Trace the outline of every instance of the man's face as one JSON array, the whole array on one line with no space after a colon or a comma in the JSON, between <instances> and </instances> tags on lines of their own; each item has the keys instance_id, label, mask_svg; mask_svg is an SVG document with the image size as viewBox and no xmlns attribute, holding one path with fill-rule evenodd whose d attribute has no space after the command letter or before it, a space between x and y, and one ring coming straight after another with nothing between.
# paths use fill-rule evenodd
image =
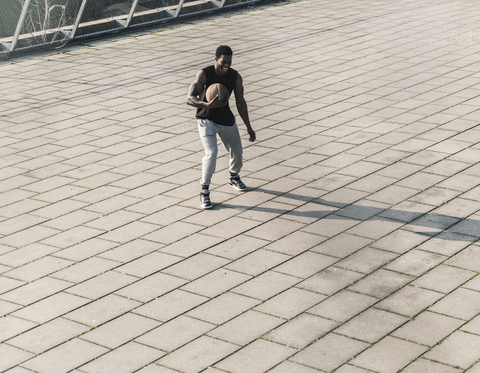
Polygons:
<instances>
[{"instance_id":1,"label":"man's face","mask_svg":"<svg viewBox=\"0 0 480 373\"><path fill-rule=\"evenodd\" d=\"M216 70L219 75L225 75L228 73L228 69L231 67L232 61L232 56L224 55L219 56L221 57L216 57L216 61L215 68Z\"/></svg>"}]
</instances>

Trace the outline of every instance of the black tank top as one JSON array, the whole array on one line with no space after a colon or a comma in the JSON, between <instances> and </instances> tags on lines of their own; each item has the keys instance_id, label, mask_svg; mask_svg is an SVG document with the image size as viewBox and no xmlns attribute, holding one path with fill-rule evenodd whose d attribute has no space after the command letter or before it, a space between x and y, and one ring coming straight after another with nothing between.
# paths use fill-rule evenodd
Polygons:
<instances>
[{"instance_id":1,"label":"black tank top","mask_svg":"<svg viewBox=\"0 0 480 373\"><path fill-rule=\"evenodd\" d=\"M206 90L211 84L220 83L226 86L229 91L230 96L234 89L238 74L236 70L229 68L227 74L223 76L220 76L215 73L215 66L214 65L204 68L203 70L206 76L206 82L205 89L200 96L200 100L207 102L206 97ZM211 109L205 108L197 108L196 118L203 119L208 119L220 125L231 126L235 124L235 118L228 104L220 108Z\"/></svg>"}]
</instances>

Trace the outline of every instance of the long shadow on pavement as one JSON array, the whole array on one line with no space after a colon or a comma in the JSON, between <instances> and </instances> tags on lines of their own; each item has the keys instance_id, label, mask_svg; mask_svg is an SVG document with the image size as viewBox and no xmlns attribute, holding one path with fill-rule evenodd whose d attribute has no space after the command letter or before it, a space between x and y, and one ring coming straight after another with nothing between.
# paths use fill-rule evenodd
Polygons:
<instances>
[{"instance_id":1,"label":"long shadow on pavement","mask_svg":"<svg viewBox=\"0 0 480 373\"><path fill-rule=\"evenodd\" d=\"M476 242L480 237L480 219L464 218L425 212L407 211L389 208L382 208L364 205L338 202L291 193L287 193L261 188L256 188L251 191L271 194L276 196L315 204L319 207L301 210L305 206L294 207L287 209L277 208L259 205L255 206L238 205L226 203L219 204L216 208L239 208L252 211L269 213L281 216L295 216L319 220L324 219L336 219L356 221L377 221L394 222L402 224L409 230L417 234L453 241L465 241ZM425 229L420 231L418 226Z\"/></svg>"}]
</instances>

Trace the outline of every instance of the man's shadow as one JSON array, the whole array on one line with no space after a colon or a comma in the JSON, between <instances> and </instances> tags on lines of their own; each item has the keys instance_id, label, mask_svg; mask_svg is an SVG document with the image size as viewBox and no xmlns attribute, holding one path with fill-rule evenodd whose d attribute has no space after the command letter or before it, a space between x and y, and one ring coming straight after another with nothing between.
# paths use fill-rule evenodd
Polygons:
<instances>
[{"instance_id":1,"label":"man's shadow","mask_svg":"<svg viewBox=\"0 0 480 373\"><path fill-rule=\"evenodd\" d=\"M383 208L357 204L353 204L327 200L320 198L305 196L288 192L280 192L259 187L250 189L253 191L270 194L275 196L303 202L299 207L293 204L291 208L281 208L264 206L260 205L256 206L239 205L224 203L217 205L221 208L239 208L250 211L269 213L281 216L296 216L313 220L330 219L336 219L356 221L379 221L399 223L404 225L414 233L446 240L476 242L480 237L480 219L464 218L427 212L409 211L390 208ZM313 203L315 208L305 209L301 210L304 203ZM268 205L271 200L267 200L264 204ZM451 234L438 234L443 232ZM436 208L432 207L430 211Z\"/></svg>"}]
</instances>

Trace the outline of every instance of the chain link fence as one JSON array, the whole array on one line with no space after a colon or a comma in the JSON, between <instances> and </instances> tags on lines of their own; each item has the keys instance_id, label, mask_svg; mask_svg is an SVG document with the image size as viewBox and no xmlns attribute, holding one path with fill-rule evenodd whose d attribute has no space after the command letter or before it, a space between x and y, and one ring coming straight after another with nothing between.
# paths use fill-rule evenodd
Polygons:
<instances>
[{"instance_id":1,"label":"chain link fence","mask_svg":"<svg viewBox=\"0 0 480 373\"><path fill-rule=\"evenodd\" d=\"M73 40L91 36L115 32L131 28L154 25L175 20L184 17L194 16L243 5L256 3L264 0L0 0L0 50L6 57L10 52L40 47L49 48L58 48Z\"/></svg>"}]
</instances>

